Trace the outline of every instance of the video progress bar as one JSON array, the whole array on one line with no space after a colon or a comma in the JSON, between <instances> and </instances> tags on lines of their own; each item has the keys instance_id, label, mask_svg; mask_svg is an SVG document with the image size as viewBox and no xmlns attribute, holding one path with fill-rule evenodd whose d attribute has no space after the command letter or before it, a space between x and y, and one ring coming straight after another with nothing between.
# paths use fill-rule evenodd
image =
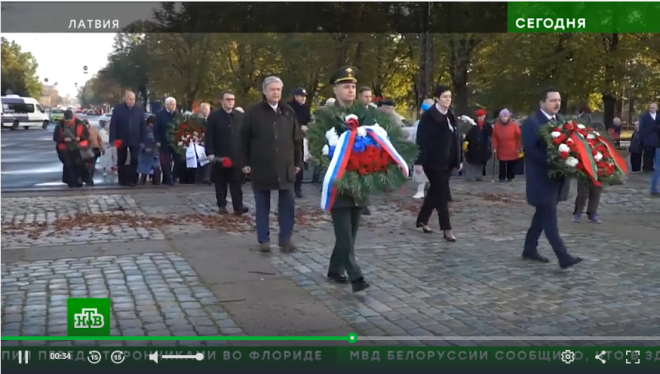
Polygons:
<instances>
[{"instance_id":1,"label":"video progress bar","mask_svg":"<svg viewBox=\"0 0 660 374\"><path fill-rule=\"evenodd\" d=\"M363 341L660 341L660 336L360 336L358 340Z\"/></svg>"}]
</instances>

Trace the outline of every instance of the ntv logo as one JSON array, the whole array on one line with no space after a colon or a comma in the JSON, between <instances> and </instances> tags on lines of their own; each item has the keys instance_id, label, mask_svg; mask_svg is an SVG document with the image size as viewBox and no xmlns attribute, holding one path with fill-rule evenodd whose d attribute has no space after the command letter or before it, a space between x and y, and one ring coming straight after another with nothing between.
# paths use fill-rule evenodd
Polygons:
<instances>
[{"instance_id":1,"label":"ntv logo","mask_svg":"<svg viewBox=\"0 0 660 374\"><path fill-rule=\"evenodd\" d=\"M68 336L110 336L111 318L111 301L107 298L69 298L67 301L67 328Z\"/></svg>"},{"instance_id":2,"label":"ntv logo","mask_svg":"<svg viewBox=\"0 0 660 374\"><path fill-rule=\"evenodd\" d=\"M74 328L79 329L96 328L100 328L104 327L104 316L98 313L98 310L95 308L89 308L87 309L82 309L83 312L74 314Z\"/></svg>"}]
</instances>

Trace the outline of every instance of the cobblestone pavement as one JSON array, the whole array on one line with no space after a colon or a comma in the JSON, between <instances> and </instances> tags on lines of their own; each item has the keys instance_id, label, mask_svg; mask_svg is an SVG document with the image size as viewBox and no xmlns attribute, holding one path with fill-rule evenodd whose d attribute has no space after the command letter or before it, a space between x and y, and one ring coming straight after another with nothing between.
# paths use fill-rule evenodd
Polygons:
<instances>
[{"instance_id":1,"label":"cobblestone pavement","mask_svg":"<svg viewBox=\"0 0 660 374\"><path fill-rule=\"evenodd\" d=\"M174 253L153 253L136 255L76 258L2 264L2 336L66 336L67 325L66 314L67 297L110 297L112 303L111 336L198 336L243 335L243 331L219 305L218 299L200 281L197 274L183 258ZM122 341L75 341L75 345L123 345ZM173 341L131 341L130 344L173 345ZM186 341L186 345L197 344L223 344L218 341ZM67 341L50 341L47 345L72 345ZM43 345L47 342L28 341L27 345ZM17 342L5 341L3 346Z\"/></svg>"},{"instance_id":2,"label":"cobblestone pavement","mask_svg":"<svg viewBox=\"0 0 660 374\"><path fill-rule=\"evenodd\" d=\"M452 220L459 242L447 244L439 234L424 235L412 229L420 201L411 200L412 189L373 198L372 216L365 217L357 246L358 260L373 287L361 295L352 295L349 288L328 283L324 277L333 242L328 216L319 209L319 188L305 185L306 198L297 201L297 242L301 250L293 255L274 254L269 258L274 267L350 323L363 336L421 336L657 336L660 341L660 238L649 240L630 235L618 237L597 226L562 224L562 234L569 249L586 261L573 271L560 271L555 262L546 265L525 263L518 258L531 215L525 201L523 179L509 184L453 180ZM148 254L2 264L2 334L61 334L65 295L111 295L115 304L113 334L238 334L242 333L198 279L194 269L175 253ZM193 190L165 190L160 193L133 191L123 194L2 199L2 249L104 242L160 240L218 229L191 219L135 227L110 220L105 224L57 233L56 221L79 214L128 216L140 220L185 215L217 217L212 189ZM606 222L638 222L646 227L660 229L660 221L651 214L660 212L660 199L649 198L644 176L634 175L626 185L607 187L601 202L601 218ZM251 220L235 225L225 234L244 237L246 248L255 243ZM19 225L39 221L46 227L38 235L20 232ZM573 208L570 202L561 205L562 220L569 218ZM539 250L552 258L552 251L543 238ZM245 189L245 205L254 208L253 195ZM555 346L557 342L530 342ZM276 230L275 210L271 222ZM413 340L401 344L423 344Z\"/></svg>"},{"instance_id":3,"label":"cobblestone pavement","mask_svg":"<svg viewBox=\"0 0 660 374\"><path fill-rule=\"evenodd\" d=\"M455 181L453 185L454 198L452 223L458 233L459 243L445 243L439 234L429 235L400 232L398 236L361 233L356 250L359 262L372 286L364 295L352 296L349 287L341 287L328 283L324 276L333 244L331 238L309 235L306 250L290 256L273 256L272 261L278 269L350 322L362 334L370 336L498 336L519 337L522 342L525 336L657 336L657 341L635 343L657 345L660 340L660 236L651 242L618 237L594 230L588 234L576 230L578 225L564 225L562 234L568 248L585 259L585 263L570 271L561 271L555 263L544 265L527 263L518 258L531 215L524 212L524 180L505 184ZM660 200L649 198L643 183L633 183L609 187L604 194L601 207L603 219L620 220L620 213L660 213ZM600 341L574 341L569 344L631 344ZM539 250L553 259L549 245L542 239ZM571 202L562 204L562 210L569 218L573 208ZM557 346L557 342L534 341L529 344ZM410 228L414 220L410 214L402 218ZM648 227L660 227L656 216L654 222L643 222ZM413 345L423 343L412 340L399 343ZM475 342L452 342L474 346ZM432 342L442 345L448 342Z\"/></svg>"}]
</instances>

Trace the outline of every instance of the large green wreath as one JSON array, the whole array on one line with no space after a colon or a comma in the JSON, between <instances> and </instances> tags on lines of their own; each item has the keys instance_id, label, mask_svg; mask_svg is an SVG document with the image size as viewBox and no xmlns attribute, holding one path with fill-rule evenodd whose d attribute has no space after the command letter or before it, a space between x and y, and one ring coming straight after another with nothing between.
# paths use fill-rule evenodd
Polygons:
<instances>
[{"instance_id":1,"label":"large green wreath","mask_svg":"<svg viewBox=\"0 0 660 374\"><path fill-rule=\"evenodd\" d=\"M205 121L203 118L197 115L189 115L185 116L176 116L170 124L168 134L169 143L177 154L185 156L186 154L186 150L191 143L192 142L203 146L206 126Z\"/></svg>"},{"instance_id":2,"label":"large green wreath","mask_svg":"<svg viewBox=\"0 0 660 374\"><path fill-rule=\"evenodd\" d=\"M360 126L370 126L378 124L387 131L390 141L401 156L411 166L418 153L418 149L416 145L408 140L400 126L393 123L388 115L364 107L356 103L350 107L342 107L334 106L321 108L314 113L314 119L310 126L307 136L312 162L320 167L323 173L328 169L331 160L327 155L323 155L323 147L328 144L325 133L332 128L336 129L338 136L348 129L344 125L346 115L353 114L357 116ZM409 179L396 164L390 164L387 171L363 175L353 171L346 171L343 177L335 182L338 193L359 198L375 193L380 193L397 189L404 185Z\"/></svg>"}]
</instances>

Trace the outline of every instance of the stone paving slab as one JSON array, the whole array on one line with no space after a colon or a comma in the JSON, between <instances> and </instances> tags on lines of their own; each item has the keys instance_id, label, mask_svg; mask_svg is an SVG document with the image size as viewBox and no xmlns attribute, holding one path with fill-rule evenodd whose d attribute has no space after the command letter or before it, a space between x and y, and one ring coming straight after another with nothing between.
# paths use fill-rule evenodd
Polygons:
<instances>
[{"instance_id":1,"label":"stone paving slab","mask_svg":"<svg viewBox=\"0 0 660 374\"><path fill-rule=\"evenodd\" d=\"M179 254L167 252L135 255L73 258L2 264L2 336L67 336L66 305L68 297L110 297L112 302L111 336L211 336L244 335L243 329L239 327L221 306L217 298L200 280L195 270ZM171 341L130 341L129 345L172 345L176 343ZM127 342L112 342L74 341L75 345L121 345ZM186 341L184 345L205 344L226 344L220 341ZM71 345L73 342L48 342L48 345ZM47 342L23 342L28 345L43 345ZM6 345L17 342L2 342Z\"/></svg>"}]
</instances>

